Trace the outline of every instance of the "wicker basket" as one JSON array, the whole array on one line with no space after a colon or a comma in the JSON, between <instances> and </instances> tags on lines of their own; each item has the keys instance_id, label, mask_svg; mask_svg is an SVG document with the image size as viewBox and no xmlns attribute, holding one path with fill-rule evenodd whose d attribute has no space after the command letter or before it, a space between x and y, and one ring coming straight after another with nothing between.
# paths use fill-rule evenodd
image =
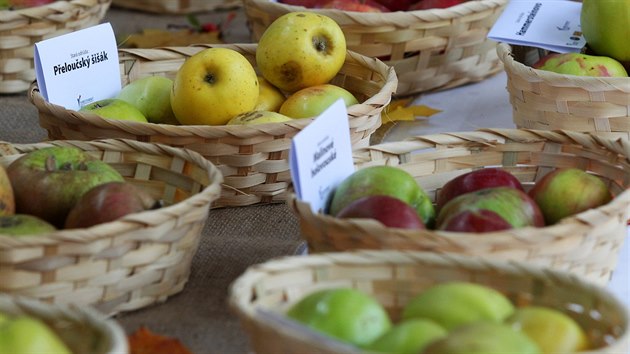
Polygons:
<instances>
[{"instance_id":1,"label":"wicker basket","mask_svg":"<svg viewBox=\"0 0 630 354\"><path fill-rule=\"evenodd\" d=\"M299 217L302 234L312 252L339 251L363 248L372 249L396 249L459 253L487 258L516 260L576 273L600 284L608 282L616 266L620 249L627 235L626 222L630 216L630 166L630 146L626 140L613 141L583 133L571 132L555 132L509 129L485 129L480 131L420 136L399 142L382 144L355 150L355 161L358 168L374 165L388 165L400 167L412 174L434 202L436 193L449 179L472 170L487 167L500 167L514 174L528 191L547 172L559 167L576 167L597 175L609 186L615 198L607 205L575 215L558 224L542 228L522 228L475 235L431 230L417 231L390 228L370 219L342 219L312 212L308 203L297 200L292 193L288 203Z\"/></svg>"},{"instance_id":2,"label":"wicker basket","mask_svg":"<svg viewBox=\"0 0 630 354\"><path fill-rule=\"evenodd\" d=\"M115 6L125 8L160 14L186 14L233 8L239 7L241 4L241 0L225 0L221 1L213 0L163 0L159 1L153 0L113 0L112 4Z\"/></svg>"},{"instance_id":3,"label":"wicker basket","mask_svg":"<svg viewBox=\"0 0 630 354\"><path fill-rule=\"evenodd\" d=\"M530 66L548 52L535 47L515 46L502 43L497 48L498 56L503 63L507 74L507 88L513 109L513 120L517 127L522 128L552 130L562 129L583 132L591 132L608 137L619 137L630 138L630 78L607 77L603 78L566 75L531 68Z\"/></svg>"},{"instance_id":4,"label":"wicker basket","mask_svg":"<svg viewBox=\"0 0 630 354\"><path fill-rule=\"evenodd\" d=\"M196 152L167 146L120 139L108 139L97 141L56 141L44 143L17 145L6 143L0 144L0 164L6 166L27 152L50 146L75 146L110 164L122 174L125 180L143 188L165 203L163 208L128 215L115 221L82 229L62 230L32 238L16 238L0 234L0 292L35 298L45 302L91 305L102 312L110 315L139 308L162 301L182 290L188 280L192 258L197 250L203 227L208 218L211 202L219 197L222 177L217 168Z\"/></svg>"},{"instance_id":5,"label":"wicker basket","mask_svg":"<svg viewBox=\"0 0 630 354\"><path fill-rule=\"evenodd\" d=\"M103 119L93 114L68 110L45 101L34 83L29 92L29 98L39 110L40 125L46 129L50 139L87 140L105 138L122 138L161 143L190 149L200 153L218 167L225 178L225 186L219 199L214 203L213 207L238 206L284 201L287 188L290 183L288 155L292 137L310 123L313 119L298 119L290 122L248 126L178 126ZM332 81L353 93L361 103L348 107L350 133L353 146L367 146L371 135L381 124L381 111L390 101L397 84L394 69L379 61L349 51L340 73ZM255 65L256 44L214 45L157 49L127 49L119 51L123 84L148 75L162 75L173 78L185 58L207 47L222 47L235 49L243 54Z\"/></svg>"},{"instance_id":6,"label":"wicker basket","mask_svg":"<svg viewBox=\"0 0 630 354\"><path fill-rule=\"evenodd\" d=\"M34 46L37 42L98 24L104 17L111 3L111 0L73 0L69 1L58 1L45 5L19 10L0 10L0 94L5 94L25 92L36 77L34 65Z\"/></svg>"},{"instance_id":7,"label":"wicker basket","mask_svg":"<svg viewBox=\"0 0 630 354\"><path fill-rule=\"evenodd\" d=\"M332 9L306 9L300 6L293 6L267 0L243 0L253 39L257 41L266 29L275 19L288 12L308 10L324 14L332 18L341 26L346 38L348 49L372 57L384 58L385 63L394 67L399 79L397 96L409 95L431 90L446 89L482 80L500 71L502 66L496 55L496 42L487 39L487 34L509 0L473 0L445 9L382 13L373 13L351 12Z\"/></svg>"},{"instance_id":8,"label":"wicker basket","mask_svg":"<svg viewBox=\"0 0 630 354\"><path fill-rule=\"evenodd\" d=\"M128 354L127 338L123 329L114 320L105 318L105 316L91 308L72 304L62 305L49 304L22 297L18 297L0 293L0 313L11 315L25 315L39 319L49 326L61 339L73 353L108 354Z\"/></svg>"},{"instance_id":9,"label":"wicker basket","mask_svg":"<svg viewBox=\"0 0 630 354\"><path fill-rule=\"evenodd\" d=\"M626 353L630 350L629 321L628 311L621 302L604 289L568 273L551 270L513 261L493 261L453 254L447 255L410 251L363 251L327 253L314 255L285 257L250 267L246 272L234 281L230 289L229 299L231 307L238 314L256 353L315 353L322 354L361 353L361 351L313 332L287 319L283 314L286 309L306 294L319 289L337 287L353 287L374 296L385 306L394 322L399 320L402 309L413 296L435 284L451 281L468 281L492 287L502 292L518 306L532 304L551 307L563 311L575 319L588 333L592 342L599 348L580 353Z\"/></svg>"}]
</instances>

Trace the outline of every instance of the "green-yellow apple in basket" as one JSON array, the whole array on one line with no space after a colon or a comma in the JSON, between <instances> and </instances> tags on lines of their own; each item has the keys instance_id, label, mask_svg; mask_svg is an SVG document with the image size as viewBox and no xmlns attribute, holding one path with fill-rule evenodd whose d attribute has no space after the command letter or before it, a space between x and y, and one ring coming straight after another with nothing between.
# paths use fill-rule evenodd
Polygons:
<instances>
[{"instance_id":1,"label":"green-yellow apple in basket","mask_svg":"<svg viewBox=\"0 0 630 354\"><path fill-rule=\"evenodd\" d=\"M41 320L31 316L25 315L16 315L14 316L0 313L0 353L5 354L25 354L38 353L71 354L70 350L57 334L45 323Z\"/></svg>"},{"instance_id":2,"label":"green-yellow apple in basket","mask_svg":"<svg viewBox=\"0 0 630 354\"><path fill-rule=\"evenodd\" d=\"M257 104L252 111L272 111L277 112L286 99L285 95L277 88L270 83L263 77L259 75L258 78L260 91Z\"/></svg>"},{"instance_id":3,"label":"green-yellow apple in basket","mask_svg":"<svg viewBox=\"0 0 630 354\"><path fill-rule=\"evenodd\" d=\"M148 76L134 81L124 86L117 96L118 99L121 99L131 104L143 113L147 120L152 123L163 124L179 124L172 110L170 100L170 95L173 83L171 79L161 76Z\"/></svg>"},{"instance_id":4,"label":"green-yellow apple in basket","mask_svg":"<svg viewBox=\"0 0 630 354\"><path fill-rule=\"evenodd\" d=\"M27 214L15 214L11 215L4 215L0 216L0 235L7 235L16 237L37 235L55 231L57 228L48 222L36 216Z\"/></svg>"},{"instance_id":5,"label":"green-yellow apple in basket","mask_svg":"<svg viewBox=\"0 0 630 354\"><path fill-rule=\"evenodd\" d=\"M123 178L119 172L107 163L93 157L83 150L68 146L54 146L31 151L21 156L7 167L7 173L14 189L17 213L36 215L59 228L63 227L67 214L85 192L97 185L113 181L123 181Z\"/></svg>"},{"instance_id":6,"label":"green-yellow apple in basket","mask_svg":"<svg viewBox=\"0 0 630 354\"><path fill-rule=\"evenodd\" d=\"M4 167L0 164L0 216L5 215L10 215L14 214L15 210L15 202L13 189L9 178Z\"/></svg>"},{"instance_id":7,"label":"green-yellow apple in basket","mask_svg":"<svg viewBox=\"0 0 630 354\"><path fill-rule=\"evenodd\" d=\"M306 87L327 83L335 77L345 62L346 54L346 41L345 36L339 25L329 17L315 12L290 12L279 17L269 25L260 38L256 53L256 64L262 76L272 84L282 90L291 93Z\"/></svg>"},{"instance_id":8,"label":"green-yellow apple in basket","mask_svg":"<svg viewBox=\"0 0 630 354\"><path fill-rule=\"evenodd\" d=\"M229 48L207 48L191 56L184 62L176 73L171 94L171 105L177 119L183 125L224 125L233 117L246 112L252 111L257 104L260 90L256 72L247 58L237 51Z\"/></svg>"},{"instance_id":9,"label":"green-yellow apple in basket","mask_svg":"<svg viewBox=\"0 0 630 354\"><path fill-rule=\"evenodd\" d=\"M583 0L581 11L581 30L589 48L597 55L610 57L625 64L630 64L630 47L627 42L630 37L630 0Z\"/></svg>"},{"instance_id":10,"label":"green-yellow apple in basket","mask_svg":"<svg viewBox=\"0 0 630 354\"><path fill-rule=\"evenodd\" d=\"M582 76L605 77L627 77L628 75L623 65L615 59L605 56L597 56L578 53L553 53L545 56L532 65L533 68L564 74Z\"/></svg>"},{"instance_id":11,"label":"green-yellow apple in basket","mask_svg":"<svg viewBox=\"0 0 630 354\"><path fill-rule=\"evenodd\" d=\"M83 112L90 112L107 119L125 120L141 122L148 122L146 118L139 109L124 100L115 98L103 99L84 106L78 111Z\"/></svg>"},{"instance_id":12,"label":"green-yellow apple in basket","mask_svg":"<svg viewBox=\"0 0 630 354\"><path fill-rule=\"evenodd\" d=\"M365 348L371 352L375 352L395 354L415 354L422 353L422 350L430 343L438 339L444 338L448 332L442 327L433 321L426 319L409 319L395 324L392 328L374 341Z\"/></svg>"},{"instance_id":13,"label":"green-yellow apple in basket","mask_svg":"<svg viewBox=\"0 0 630 354\"><path fill-rule=\"evenodd\" d=\"M280 107L279 112L293 118L309 118L316 117L324 111L331 105L339 99L343 99L346 107L359 103L354 95L346 89L336 85L328 84L323 84L304 88L290 95Z\"/></svg>"},{"instance_id":14,"label":"green-yellow apple in basket","mask_svg":"<svg viewBox=\"0 0 630 354\"><path fill-rule=\"evenodd\" d=\"M226 125L250 125L272 123L291 121L293 119L277 112L269 111L252 111L245 113L241 114L229 120Z\"/></svg>"}]
</instances>

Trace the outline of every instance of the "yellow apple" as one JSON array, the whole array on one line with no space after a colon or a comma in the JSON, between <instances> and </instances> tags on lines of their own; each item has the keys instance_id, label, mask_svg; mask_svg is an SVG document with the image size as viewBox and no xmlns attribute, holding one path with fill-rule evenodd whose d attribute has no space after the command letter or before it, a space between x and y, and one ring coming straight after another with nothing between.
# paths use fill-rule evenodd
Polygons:
<instances>
[{"instance_id":1,"label":"yellow apple","mask_svg":"<svg viewBox=\"0 0 630 354\"><path fill-rule=\"evenodd\" d=\"M630 37L630 0L582 0L583 4L581 10L581 28L584 37L588 45L597 55L610 57L618 61L627 63L630 62L630 47L627 42Z\"/></svg>"},{"instance_id":2,"label":"yellow apple","mask_svg":"<svg viewBox=\"0 0 630 354\"><path fill-rule=\"evenodd\" d=\"M256 55L256 63L263 77L279 89L289 92L293 92L306 87L328 83L339 71L345 62L346 52L346 43L345 36L340 27L334 20L324 15L312 12L290 12L278 18L269 25L259 40Z\"/></svg>"},{"instance_id":3,"label":"yellow apple","mask_svg":"<svg viewBox=\"0 0 630 354\"><path fill-rule=\"evenodd\" d=\"M343 99L346 107L359 103L354 95L342 87L330 84L323 84L302 89L290 95L285 101L279 109L279 113L283 114L292 118L309 118L318 116L331 105L339 99Z\"/></svg>"},{"instance_id":4,"label":"yellow apple","mask_svg":"<svg viewBox=\"0 0 630 354\"><path fill-rule=\"evenodd\" d=\"M147 123L148 121L141 111L131 104L123 100L115 98L103 99L92 103L82 107L79 111L84 112L90 112L108 119L127 120Z\"/></svg>"},{"instance_id":5,"label":"yellow apple","mask_svg":"<svg viewBox=\"0 0 630 354\"><path fill-rule=\"evenodd\" d=\"M173 83L171 79L161 76L148 76L134 81L123 87L117 97L133 105L142 112L149 122L161 124L179 124L175 117L170 104L170 94Z\"/></svg>"},{"instance_id":6,"label":"yellow apple","mask_svg":"<svg viewBox=\"0 0 630 354\"><path fill-rule=\"evenodd\" d=\"M280 90L274 86L261 76L258 76L260 90L259 95L258 101L253 111L272 111L277 112L282 104L286 98Z\"/></svg>"},{"instance_id":7,"label":"yellow apple","mask_svg":"<svg viewBox=\"0 0 630 354\"><path fill-rule=\"evenodd\" d=\"M188 58L179 69L174 80L170 98L173 111L177 119L181 124L190 125L223 125L232 118L237 115L253 110L258 100L259 90L257 75L251 63L240 53L235 50L227 48L209 48L201 51Z\"/></svg>"},{"instance_id":8,"label":"yellow apple","mask_svg":"<svg viewBox=\"0 0 630 354\"><path fill-rule=\"evenodd\" d=\"M276 112L270 111L251 111L234 117L227 122L227 125L249 125L271 123L288 121L292 120L291 118Z\"/></svg>"}]
</instances>

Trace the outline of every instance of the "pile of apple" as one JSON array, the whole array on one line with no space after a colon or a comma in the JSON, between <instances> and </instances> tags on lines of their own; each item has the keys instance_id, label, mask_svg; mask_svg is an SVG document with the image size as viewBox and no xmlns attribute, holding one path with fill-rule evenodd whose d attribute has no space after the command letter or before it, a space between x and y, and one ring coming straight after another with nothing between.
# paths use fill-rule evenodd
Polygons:
<instances>
[{"instance_id":1,"label":"pile of apple","mask_svg":"<svg viewBox=\"0 0 630 354\"><path fill-rule=\"evenodd\" d=\"M411 229L432 229L459 232L489 232L530 226L541 227L555 224L567 217L608 203L612 198L611 192L601 179L580 169L574 168L559 168L548 173L526 193L517 177L500 168L485 168L472 171L451 179L438 190L435 205L412 175L401 168L392 166L371 166L356 171L341 182L333 193L328 209L328 214L341 218L368 218L377 220L387 227Z\"/></svg>"},{"instance_id":2,"label":"pile of apple","mask_svg":"<svg viewBox=\"0 0 630 354\"><path fill-rule=\"evenodd\" d=\"M413 297L402 309L400 320L394 323L385 309L374 297L356 289L342 287L319 290L308 294L289 307L286 315L312 329L335 339L370 352L401 354L524 354L574 353L592 348L585 330L568 314L548 306L530 305L516 306L502 293L491 287L469 282L457 281L437 284L429 287Z\"/></svg>"},{"instance_id":3,"label":"pile of apple","mask_svg":"<svg viewBox=\"0 0 630 354\"><path fill-rule=\"evenodd\" d=\"M174 79L158 76L150 76L134 81L123 87L117 97L95 102L83 107L80 111L90 111L105 118L122 119L164 124L203 125L219 125L256 124L289 121L293 119L316 117L338 99L343 99L347 107L358 103L357 98L345 88L328 83L338 74L346 59L346 38L338 24L329 17L310 12L295 12L279 17L267 28L258 42L255 59L258 72L245 56L234 49L217 47L205 49L189 57L178 70Z\"/></svg>"},{"instance_id":4,"label":"pile of apple","mask_svg":"<svg viewBox=\"0 0 630 354\"><path fill-rule=\"evenodd\" d=\"M44 234L60 229L68 229L85 228L115 220L125 215L159 207L161 203L143 190L124 180L120 173L108 164L91 156L78 148L70 147L49 147L29 152L10 163L6 168L0 165L0 235L5 236L23 237Z\"/></svg>"},{"instance_id":5,"label":"pile of apple","mask_svg":"<svg viewBox=\"0 0 630 354\"><path fill-rule=\"evenodd\" d=\"M297 6L302 6L308 8L337 9L346 11L365 12L384 12L407 11L425 10L439 8L446 8L460 4L469 0L279 0L280 3Z\"/></svg>"}]
</instances>

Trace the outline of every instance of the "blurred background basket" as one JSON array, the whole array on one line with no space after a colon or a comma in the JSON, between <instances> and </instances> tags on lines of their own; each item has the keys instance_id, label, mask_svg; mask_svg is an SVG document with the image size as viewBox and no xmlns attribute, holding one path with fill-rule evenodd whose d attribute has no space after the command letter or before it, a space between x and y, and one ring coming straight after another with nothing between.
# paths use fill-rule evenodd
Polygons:
<instances>
[{"instance_id":1,"label":"blurred background basket","mask_svg":"<svg viewBox=\"0 0 630 354\"><path fill-rule=\"evenodd\" d=\"M109 139L97 141L57 141L33 144L0 143L0 164L6 166L27 152L50 146L74 146L109 164L121 173L127 181L142 188L164 202L165 207L128 215L115 221L94 226L90 228L61 230L38 236L17 238L0 234L0 292L35 298L45 302L90 305L108 315L140 308L151 304L165 301L168 297L181 291L188 280L192 259L198 247L203 227L208 217L211 203L219 197L222 177L218 169L200 155L192 151L167 146L120 139Z\"/></svg>"},{"instance_id":2,"label":"blurred background basket","mask_svg":"<svg viewBox=\"0 0 630 354\"><path fill-rule=\"evenodd\" d=\"M630 350L629 321L628 309L606 290L568 273L551 270L513 261L494 261L452 254L446 255L432 253L405 251L364 251L328 253L306 256L295 256L276 259L251 267L231 284L229 298L231 307L238 315L256 353L297 353L304 352L324 354L361 353L358 349L343 344L309 330L286 318L284 314L288 307L307 294L320 289L339 287L352 287L374 296L388 311L394 322L399 320L401 311L413 296L433 285L451 281L467 281L489 286L505 294L516 306L531 305L548 306L564 312L575 319L586 331L597 348L582 353L626 353Z\"/></svg>"},{"instance_id":3,"label":"blurred background basket","mask_svg":"<svg viewBox=\"0 0 630 354\"><path fill-rule=\"evenodd\" d=\"M577 214L554 225L541 228L528 227L480 234L457 233L431 230L421 231L388 228L371 219L342 219L311 211L310 205L291 196L288 203L299 218L301 232L311 252L342 251L354 249L396 249L430 251L440 253L450 252L487 258L522 261L575 273L599 284L607 284L617 264L619 253L627 234L627 221L630 215L630 145L627 140L614 141L586 133L568 132L554 132L512 129L483 129L475 132L448 133L414 137L404 141L382 144L354 150L355 166L359 168L376 165L387 165L399 167L411 173L435 203L436 194L447 181L466 172L487 167L499 167L515 175L527 191L546 173L560 167L575 167L596 175L606 183L615 198L606 205Z\"/></svg>"},{"instance_id":4,"label":"blurred background basket","mask_svg":"<svg viewBox=\"0 0 630 354\"><path fill-rule=\"evenodd\" d=\"M473 0L445 9L439 9L383 13L352 12L332 9L309 9L299 6L293 6L267 0L243 0L244 8L249 24L253 40L258 41L267 27L277 18L289 12L307 10L327 15L336 21L345 33L348 49L367 56L381 58L387 64L394 67L399 81L396 96L402 96L440 89L446 89L482 80L500 71L502 66L496 55L496 42L487 39L487 34L507 4L509 0Z\"/></svg>"},{"instance_id":5,"label":"blurred background basket","mask_svg":"<svg viewBox=\"0 0 630 354\"><path fill-rule=\"evenodd\" d=\"M72 304L50 304L27 298L0 293L0 312L12 316L28 316L36 318L42 321L51 328L68 347L74 353L107 354L125 354L129 352L126 334L120 325L112 319L108 319L102 314L89 307Z\"/></svg>"},{"instance_id":6,"label":"blurred background basket","mask_svg":"<svg viewBox=\"0 0 630 354\"><path fill-rule=\"evenodd\" d=\"M88 140L106 138L123 138L149 142L156 142L190 149L200 153L220 169L225 179L221 197L214 203L213 207L238 206L285 201L285 193L291 181L288 160L291 138L310 123L313 119L298 119L289 122L244 126L167 125L103 119L93 114L71 110L46 102L39 92L37 85L33 84L29 92L29 98L39 111L40 125L47 130L49 139ZM348 107L350 134L353 146L367 146L371 136L381 124L381 112L390 101L397 84L395 70L376 59L370 58L348 51L345 63L340 72L331 82L345 88L354 94L361 103ZM160 75L172 78L186 58L208 47L231 48L241 53L255 66L256 44L221 44L190 47L173 47L161 49L120 49L120 60L123 85L148 75Z\"/></svg>"},{"instance_id":7,"label":"blurred background basket","mask_svg":"<svg viewBox=\"0 0 630 354\"><path fill-rule=\"evenodd\" d=\"M72 0L70 1L56 1L49 4L18 10L0 10L0 94L18 93L27 91L35 78L34 57L34 44L40 41L85 28L98 24L104 17L111 4L111 0Z\"/></svg>"},{"instance_id":8,"label":"blurred background basket","mask_svg":"<svg viewBox=\"0 0 630 354\"><path fill-rule=\"evenodd\" d=\"M560 74L532 68L531 65L548 52L539 48L523 46L513 46L502 42L497 48L498 56L503 63L507 74L507 88L513 109L513 120L517 127L550 130L562 129L583 132L593 132L606 137L619 137L630 138L630 77L590 77Z\"/></svg>"},{"instance_id":9,"label":"blurred background basket","mask_svg":"<svg viewBox=\"0 0 630 354\"><path fill-rule=\"evenodd\" d=\"M113 6L160 14L185 14L210 11L223 9L234 8L238 7L242 4L240 0L154 0L112 0Z\"/></svg>"}]
</instances>

